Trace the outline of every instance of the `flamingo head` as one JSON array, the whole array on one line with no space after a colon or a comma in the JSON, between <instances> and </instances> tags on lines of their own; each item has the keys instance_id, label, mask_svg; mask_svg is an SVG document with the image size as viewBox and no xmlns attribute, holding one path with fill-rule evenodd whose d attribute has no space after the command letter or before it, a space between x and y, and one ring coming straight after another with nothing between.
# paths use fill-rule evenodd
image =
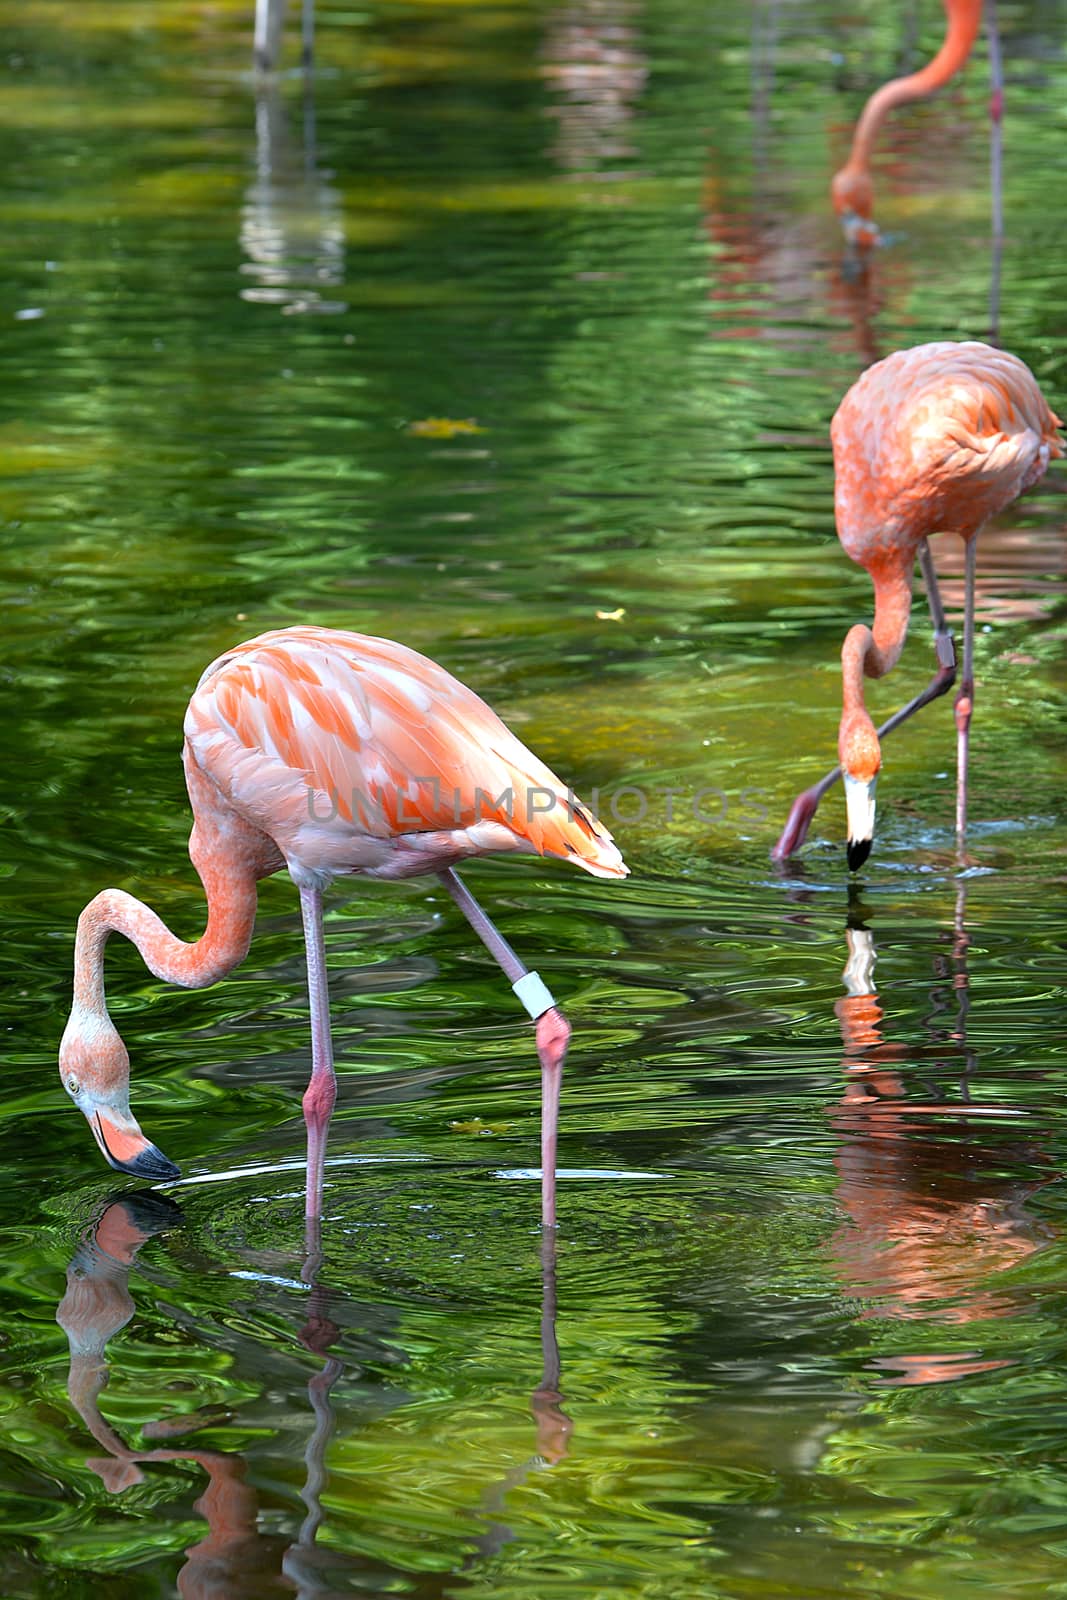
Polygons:
<instances>
[{"instance_id":1,"label":"flamingo head","mask_svg":"<svg viewBox=\"0 0 1067 1600\"><path fill-rule=\"evenodd\" d=\"M847 242L862 249L870 248L882 242L880 231L873 219L873 189L869 173L864 168L853 166L850 162L836 173L831 183L831 195L833 207L841 222Z\"/></svg>"},{"instance_id":2,"label":"flamingo head","mask_svg":"<svg viewBox=\"0 0 1067 1600\"><path fill-rule=\"evenodd\" d=\"M881 764L881 755L878 737L872 721L864 710L858 709L842 718L839 740L839 754L846 796L847 826L847 856L850 871L858 871L868 858L872 846L875 816L875 791Z\"/></svg>"},{"instance_id":3,"label":"flamingo head","mask_svg":"<svg viewBox=\"0 0 1067 1600\"><path fill-rule=\"evenodd\" d=\"M143 1133L129 1108L129 1059L124 1045L110 1018L90 1013L76 1005L72 1012L60 1046L59 1061L62 1085L86 1118L97 1144L111 1167L148 1180L162 1181L179 1177L179 1170Z\"/></svg>"}]
</instances>

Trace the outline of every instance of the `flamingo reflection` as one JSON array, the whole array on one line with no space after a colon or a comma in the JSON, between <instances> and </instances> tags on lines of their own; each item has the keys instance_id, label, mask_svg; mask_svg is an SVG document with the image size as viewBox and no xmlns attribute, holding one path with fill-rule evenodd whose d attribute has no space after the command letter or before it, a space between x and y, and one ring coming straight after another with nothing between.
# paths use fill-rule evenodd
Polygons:
<instances>
[{"instance_id":1,"label":"flamingo reflection","mask_svg":"<svg viewBox=\"0 0 1067 1600\"><path fill-rule=\"evenodd\" d=\"M467 1564L469 1569L481 1557L495 1554L515 1537L513 1529L501 1519L508 1493L523 1483L533 1471L556 1466L567 1456L574 1424L563 1410L564 1397L561 1388L561 1362L556 1325L557 1315L556 1230L544 1230L541 1239L542 1301L540 1328L542 1369L540 1382L531 1395L530 1408L535 1427L535 1454L512 1470L483 1496L481 1510L490 1519L486 1531L476 1542L476 1553Z\"/></svg>"},{"instance_id":2,"label":"flamingo reflection","mask_svg":"<svg viewBox=\"0 0 1067 1600\"><path fill-rule=\"evenodd\" d=\"M333 295L345 280L345 236L340 191L318 167L314 92L309 79L304 83L302 149L294 143L284 102L275 79L260 79L255 86L256 175L247 188L241 214L240 239L243 254L241 299L249 302L277 306L283 314L336 314L347 310L347 303Z\"/></svg>"},{"instance_id":3,"label":"flamingo reflection","mask_svg":"<svg viewBox=\"0 0 1067 1600\"><path fill-rule=\"evenodd\" d=\"M307 1392L314 1423L304 1452L305 1478L300 1493L307 1511L294 1541L262 1531L256 1490L247 1482L247 1463L239 1453L172 1442L218 1421L217 1415L198 1413L160 1419L143 1427L146 1447L133 1449L101 1413L99 1401L109 1379L107 1343L129 1323L136 1309L127 1281L143 1245L153 1236L182 1225L183 1215L177 1203L154 1193L123 1193L104 1203L77 1249L67 1271L67 1288L56 1314L71 1346L67 1393L84 1424L104 1453L86 1461L111 1494L120 1494L143 1481L145 1464L191 1462L207 1474L208 1483L192 1508L207 1521L207 1536L187 1549L176 1587L183 1600L261 1600L275 1594L318 1600L336 1592L337 1551L316 1544L324 1518L322 1495L327 1481L326 1454L336 1423L331 1393L345 1365L332 1351L341 1333L331 1313L329 1292L317 1282L323 1258L317 1226L309 1222L303 1279L310 1289L307 1319L296 1337L323 1364L308 1379ZM566 1457L573 1424L562 1408L560 1352L556 1332L556 1243L554 1230L546 1230L541 1240L541 1377L529 1403L534 1426L534 1454L486 1492L481 1506L488 1525L469 1564L503 1547L515 1534L501 1519L506 1495L536 1470L554 1466Z\"/></svg>"},{"instance_id":4,"label":"flamingo reflection","mask_svg":"<svg viewBox=\"0 0 1067 1600\"><path fill-rule=\"evenodd\" d=\"M246 1482L247 1464L239 1454L187 1445L132 1449L100 1413L99 1398L108 1381L107 1342L129 1322L136 1308L127 1283L141 1247L152 1236L182 1224L182 1212L175 1203L154 1193L120 1195L107 1203L75 1253L67 1272L67 1289L56 1314L70 1344L68 1395L91 1435L106 1453L87 1462L111 1494L118 1494L143 1480L143 1464L183 1461L195 1462L207 1475L208 1485L193 1507L208 1523L208 1536L185 1551L186 1561L176 1581L182 1600L256 1600L274 1594L298 1594L308 1600L327 1591L317 1578L312 1550L323 1515L320 1498L325 1479L325 1452L333 1427L330 1392L343 1368L338 1358L325 1355L339 1331L328 1315L323 1291L313 1283L308 1319L298 1336L305 1348L324 1357L324 1365L307 1383L315 1424L305 1452L306 1478L301 1494L308 1511L294 1544L259 1529L257 1492ZM195 1414L163 1419L143 1428L146 1439L168 1440L211 1424L217 1418Z\"/></svg>"},{"instance_id":5,"label":"flamingo reflection","mask_svg":"<svg viewBox=\"0 0 1067 1600\"><path fill-rule=\"evenodd\" d=\"M1043 1163L1043 1152L1031 1141L974 1137L982 1119L1011 1113L971 1101L971 1082L977 1062L965 1036L969 1001L968 942L963 920L965 887L959 884L951 959L941 971L955 1008L944 1006L941 986L934 992L933 1040L918 1051L884 1038L885 1017L874 982L875 949L871 932L859 921L847 930L846 995L835 1003L845 1051L846 1090L831 1119L839 1138L837 1200L849 1219L832 1237L833 1264L849 1293L871 1302L863 1317L963 1325L1014 1314L1013 1295L989 1281L1049 1243L1054 1231L1026 1211L1024 1201L1052 1177L1020 1178L1004 1170ZM874 1362L889 1370L887 1384L913 1385L943 1382L1011 1364L970 1352L935 1353L924 1349ZM908 1098L904 1075L918 1054L925 1096ZM959 1097L951 1099L939 1089L939 1076L949 1069Z\"/></svg>"}]
</instances>

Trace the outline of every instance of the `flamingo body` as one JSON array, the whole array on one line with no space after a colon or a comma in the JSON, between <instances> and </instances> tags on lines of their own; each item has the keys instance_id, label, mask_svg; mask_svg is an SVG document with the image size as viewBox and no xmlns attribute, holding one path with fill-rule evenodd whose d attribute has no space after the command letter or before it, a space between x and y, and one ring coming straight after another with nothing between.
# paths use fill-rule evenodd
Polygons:
<instances>
[{"instance_id":1,"label":"flamingo body","mask_svg":"<svg viewBox=\"0 0 1067 1600\"><path fill-rule=\"evenodd\" d=\"M500 851L525 851L569 859L597 877L624 877L628 871L610 835L549 769L518 740L478 696L428 658L389 640L307 626L268 633L230 650L207 668L190 702L185 721L185 773L195 821L188 846L208 899L208 923L202 938L190 944L177 939L152 910L121 890L105 890L84 909L78 924L73 1008L60 1048L60 1074L111 1165L150 1178L177 1177L177 1169L147 1140L129 1110L129 1058L107 1010L103 979L104 946L113 931L131 938L156 976L187 987L205 987L235 968L246 956L253 932L257 881L285 866L301 892L312 1015L312 1077L303 1101L308 1130L308 1218L319 1218L326 1131L335 1097L322 926L322 889L336 876L396 878L435 871L502 968L535 1024L545 1090L543 1117L543 1216L554 1223L555 1110L569 1027L537 975L528 972L452 871L466 857Z\"/></svg>"},{"instance_id":2,"label":"flamingo body","mask_svg":"<svg viewBox=\"0 0 1067 1600\"><path fill-rule=\"evenodd\" d=\"M192 759L236 816L274 842L295 880L325 883L338 876L407 877L453 865L468 856L501 851L525 851L571 859L595 876L622 876L625 870L609 835L475 693L427 657L390 640L308 626L267 633L226 653L206 669L187 709L185 733Z\"/></svg>"},{"instance_id":3,"label":"flamingo body","mask_svg":"<svg viewBox=\"0 0 1067 1600\"><path fill-rule=\"evenodd\" d=\"M975 544L979 528L1040 479L1052 458L1063 455L1058 423L1027 366L1011 354L978 342L938 342L897 352L868 369L847 392L832 422L837 529L844 550L870 573L875 591L875 622L853 626L842 646L843 701L838 743L840 766L798 798L773 853L780 860L800 847L823 792L843 775L848 809L850 867L861 866L870 850L874 818L874 787L881 765L880 737L954 684L956 672L955 654L939 597L927 540L939 531L954 531L966 541L966 587L963 680L956 704L958 743L957 832L962 847L966 818L967 741L974 694L973 661ZM865 708L863 679L888 674L902 653L909 620L915 559L922 563L934 622L939 669L928 687L878 731Z\"/></svg>"},{"instance_id":4,"label":"flamingo body","mask_svg":"<svg viewBox=\"0 0 1067 1600\"><path fill-rule=\"evenodd\" d=\"M1015 356L976 341L959 343L944 341L895 352L863 373L843 399L830 426L835 470L835 512L839 539L848 556L873 572L913 568L920 543L932 533L950 529L967 538L1042 477L1051 456L1061 454L1057 422L1028 367Z\"/></svg>"}]
</instances>

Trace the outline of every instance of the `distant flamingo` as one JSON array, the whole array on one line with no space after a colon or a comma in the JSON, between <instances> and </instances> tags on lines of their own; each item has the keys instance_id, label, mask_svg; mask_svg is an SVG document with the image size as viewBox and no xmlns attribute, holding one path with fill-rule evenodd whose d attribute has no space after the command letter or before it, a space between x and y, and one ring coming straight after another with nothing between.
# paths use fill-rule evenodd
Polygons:
<instances>
[{"instance_id":1,"label":"distant flamingo","mask_svg":"<svg viewBox=\"0 0 1067 1600\"><path fill-rule=\"evenodd\" d=\"M78 921L73 1008L59 1051L62 1082L88 1120L103 1154L112 1166L151 1179L175 1178L179 1171L144 1135L129 1109L129 1057L107 1011L103 978L104 946L112 931L130 938L155 976L190 988L207 987L235 968L247 955L253 931L257 880L286 866L299 890L306 944L312 1029L312 1074L303 1102L308 1138L306 1215L320 1216L326 1135L336 1095L322 920L322 890L337 876L400 878L435 872L504 972L535 1024L542 1075L543 1221L555 1225L554 1175L560 1082L570 1029L543 982L523 965L453 870L460 859L502 851L524 851L567 858L597 877L623 877L628 872L611 836L475 694L432 661L399 643L305 625L265 634L228 651L205 670L185 716L184 766L195 820L188 848L208 898L205 935L190 945L175 937L152 910L120 890L106 890L88 904Z\"/></svg>"},{"instance_id":2,"label":"distant flamingo","mask_svg":"<svg viewBox=\"0 0 1067 1600\"><path fill-rule=\"evenodd\" d=\"M940 598L928 538L939 531L954 531L965 540L965 597L963 679L955 704L958 734L957 839L962 849L966 830L968 743L973 700L976 538L981 526L1042 477L1051 458L1063 455L1058 418L1050 411L1030 370L1014 356L978 342L940 342L897 352L868 369L847 393L832 422L837 530L846 552L869 571L876 591L873 629L862 623L849 630L842 649L843 707L839 735L840 766L798 797L772 855L783 860L802 844L819 801L843 771L846 790L849 868L857 871L870 853L875 815L875 786L881 763L880 738L954 685L956 656ZM920 561L934 625L938 668L929 685L876 731L864 703L863 678L885 676L899 660L907 632L915 557Z\"/></svg>"},{"instance_id":3,"label":"distant flamingo","mask_svg":"<svg viewBox=\"0 0 1067 1600\"><path fill-rule=\"evenodd\" d=\"M274 71L280 50L287 0L255 0L253 60L257 72L268 73ZM314 0L302 0L302 42L301 65L305 72L312 66L314 51Z\"/></svg>"},{"instance_id":4,"label":"distant flamingo","mask_svg":"<svg viewBox=\"0 0 1067 1600\"><path fill-rule=\"evenodd\" d=\"M849 242L864 248L879 242L880 233L872 218L873 191L870 173L870 160L875 138L887 114L896 106L927 97L942 87L964 66L975 43L982 17L982 0L943 0L949 24L945 39L936 56L921 71L885 83L870 97L857 124L848 161L833 177L831 189L832 202ZM991 106L995 134L999 128L1003 95L996 81ZM990 18L991 54L995 67L999 68L999 52L993 43L993 22ZM999 197L995 195L994 204L999 216Z\"/></svg>"}]
</instances>

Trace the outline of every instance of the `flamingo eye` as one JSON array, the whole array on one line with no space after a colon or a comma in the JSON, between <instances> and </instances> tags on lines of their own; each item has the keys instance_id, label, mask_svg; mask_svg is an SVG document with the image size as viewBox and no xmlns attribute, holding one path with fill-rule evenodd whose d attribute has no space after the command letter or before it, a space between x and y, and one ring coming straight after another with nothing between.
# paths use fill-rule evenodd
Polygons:
<instances>
[{"instance_id":1,"label":"flamingo eye","mask_svg":"<svg viewBox=\"0 0 1067 1600\"><path fill-rule=\"evenodd\" d=\"M72 1076L66 1080L66 1090L73 1096L78 1094L80 1087L79 1081L76 1077Z\"/></svg>"}]
</instances>

